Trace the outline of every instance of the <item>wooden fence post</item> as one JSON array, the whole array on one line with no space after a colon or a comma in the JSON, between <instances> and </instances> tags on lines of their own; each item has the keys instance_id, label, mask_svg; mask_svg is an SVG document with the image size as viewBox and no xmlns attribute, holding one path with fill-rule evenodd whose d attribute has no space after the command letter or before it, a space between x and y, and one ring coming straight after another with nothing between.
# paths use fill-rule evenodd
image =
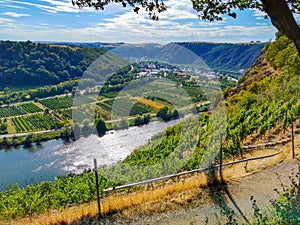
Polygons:
<instances>
[{"instance_id":1,"label":"wooden fence post","mask_svg":"<svg viewBox=\"0 0 300 225\"><path fill-rule=\"evenodd\" d=\"M100 201L99 186L98 176L97 167L97 161L94 157L94 168L96 183L96 191L97 197L98 213L98 218L100 218L101 214L101 208Z\"/></svg>"},{"instance_id":2,"label":"wooden fence post","mask_svg":"<svg viewBox=\"0 0 300 225\"><path fill-rule=\"evenodd\" d=\"M219 163L220 167L219 165L219 173L221 183L223 181L222 172L222 160L223 154L222 145L223 133L220 133L220 157L219 161L220 159Z\"/></svg>"},{"instance_id":3,"label":"wooden fence post","mask_svg":"<svg viewBox=\"0 0 300 225\"><path fill-rule=\"evenodd\" d=\"M293 117L292 120L291 126L292 130L292 157L294 160L295 156L294 143L294 128Z\"/></svg>"}]
</instances>

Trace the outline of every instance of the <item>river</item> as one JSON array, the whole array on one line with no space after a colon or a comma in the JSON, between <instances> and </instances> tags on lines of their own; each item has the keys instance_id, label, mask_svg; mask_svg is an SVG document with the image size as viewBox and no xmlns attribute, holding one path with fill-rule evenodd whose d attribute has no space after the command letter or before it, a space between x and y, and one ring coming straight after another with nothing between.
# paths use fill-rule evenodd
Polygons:
<instances>
[{"instance_id":1,"label":"river","mask_svg":"<svg viewBox=\"0 0 300 225\"><path fill-rule=\"evenodd\" d=\"M67 143L61 139L44 142L40 144L35 144L29 148L22 146L0 151L0 192L10 183L19 183L21 187L27 184L36 183L47 180L53 180L57 176L71 173L79 173L86 169L93 167L93 159L96 158L99 165L110 165L126 158L132 151L140 146L145 145L153 135L163 131L169 126L174 125L181 120L175 120L167 123L156 121L152 122L147 125L136 127L131 127L127 130L109 131L101 138L95 135L90 136L85 138L83 137L76 141Z\"/></svg>"}]
</instances>

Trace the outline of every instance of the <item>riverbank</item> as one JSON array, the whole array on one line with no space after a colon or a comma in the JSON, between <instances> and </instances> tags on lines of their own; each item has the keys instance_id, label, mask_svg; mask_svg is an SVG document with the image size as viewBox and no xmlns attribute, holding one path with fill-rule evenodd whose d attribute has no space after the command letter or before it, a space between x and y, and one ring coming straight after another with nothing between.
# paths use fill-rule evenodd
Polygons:
<instances>
[{"instance_id":1,"label":"riverbank","mask_svg":"<svg viewBox=\"0 0 300 225\"><path fill-rule=\"evenodd\" d=\"M43 142L55 139L62 138L62 131L60 130L50 130L48 131L42 131L38 132L26 133L10 135L1 136L0 139L0 150L12 148L10 147L17 147L23 145L29 148L32 144L37 143L37 144Z\"/></svg>"}]
</instances>

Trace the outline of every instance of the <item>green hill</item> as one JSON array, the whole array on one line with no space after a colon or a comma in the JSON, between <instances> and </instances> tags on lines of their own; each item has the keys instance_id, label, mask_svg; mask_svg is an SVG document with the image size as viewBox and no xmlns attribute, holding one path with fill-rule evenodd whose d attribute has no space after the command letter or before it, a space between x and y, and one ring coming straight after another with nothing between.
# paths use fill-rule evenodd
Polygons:
<instances>
[{"instance_id":1,"label":"green hill","mask_svg":"<svg viewBox=\"0 0 300 225\"><path fill-rule=\"evenodd\" d=\"M208 43L171 43L166 45L152 44L134 44L114 43L110 44L100 43L34 43L29 41L25 42L0 41L0 87L13 87L27 85L51 85L58 84L65 81L80 78L94 60L107 51L106 49L114 51L120 56L126 58L135 59L158 60L162 59L168 62L175 63L187 63L186 60L190 60L193 63L201 64L205 63L212 69L231 71L238 71L242 69L247 69L255 60L264 44L230 44ZM174 53L175 46L181 46L195 53L194 57L184 57L179 54ZM101 65L103 70L105 65Z\"/></svg>"},{"instance_id":2,"label":"green hill","mask_svg":"<svg viewBox=\"0 0 300 225\"><path fill-rule=\"evenodd\" d=\"M264 45L263 43L245 43L241 44L223 43L207 43L187 42L182 43L177 43L180 45L190 50L203 59L207 64L209 66L214 69L226 70L230 70L237 71L243 69L248 69L253 63L257 58Z\"/></svg>"},{"instance_id":3,"label":"green hill","mask_svg":"<svg viewBox=\"0 0 300 225\"><path fill-rule=\"evenodd\" d=\"M61 46L57 45L32 43L31 41L24 42L0 41L0 87L10 86L29 85L48 85L61 83L61 82L81 77L83 73L96 58L106 52L106 50L101 48L96 48L92 49L88 48L82 48Z\"/></svg>"}]
</instances>

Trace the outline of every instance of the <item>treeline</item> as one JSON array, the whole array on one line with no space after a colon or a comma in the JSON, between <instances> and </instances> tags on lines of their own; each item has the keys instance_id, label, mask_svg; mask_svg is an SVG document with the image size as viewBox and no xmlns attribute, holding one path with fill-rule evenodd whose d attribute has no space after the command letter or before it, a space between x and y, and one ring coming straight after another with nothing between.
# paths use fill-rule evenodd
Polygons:
<instances>
[{"instance_id":1,"label":"treeline","mask_svg":"<svg viewBox=\"0 0 300 225\"><path fill-rule=\"evenodd\" d=\"M131 65L128 65L120 69L116 72L112 74L110 78L105 83L101 88L101 90L100 94L106 93L117 92L121 91L129 82L135 79L136 79L136 71L139 69L135 66L137 65L136 64L132 65L133 69L132 70Z\"/></svg>"},{"instance_id":2,"label":"treeline","mask_svg":"<svg viewBox=\"0 0 300 225\"><path fill-rule=\"evenodd\" d=\"M66 81L58 84L56 85L50 85L33 89L19 91L15 92L11 92L9 88L6 87L4 90L5 93L2 95L0 95L0 105L4 104L8 104L20 102L33 100L37 100L41 98L51 97L52 96L65 94L72 93L72 95L74 95L76 91L77 86L79 82L79 80L69 80L71 81ZM96 84L95 80L87 78L88 79L81 79L80 82L82 84L86 86L84 87L94 87Z\"/></svg>"},{"instance_id":3,"label":"treeline","mask_svg":"<svg viewBox=\"0 0 300 225\"><path fill-rule=\"evenodd\" d=\"M81 77L83 73L96 58L106 52L106 50L99 48L78 48L34 43L29 41L24 42L0 41L0 83L2 87L24 85L50 85L57 84L64 81Z\"/></svg>"},{"instance_id":4,"label":"treeline","mask_svg":"<svg viewBox=\"0 0 300 225\"><path fill-rule=\"evenodd\" d=\"M8 132L7 127L7 123L6 119L2 119L4 120L0 120L0 135L3 134L7 134Z\"/></svg>"}]
</instances>

